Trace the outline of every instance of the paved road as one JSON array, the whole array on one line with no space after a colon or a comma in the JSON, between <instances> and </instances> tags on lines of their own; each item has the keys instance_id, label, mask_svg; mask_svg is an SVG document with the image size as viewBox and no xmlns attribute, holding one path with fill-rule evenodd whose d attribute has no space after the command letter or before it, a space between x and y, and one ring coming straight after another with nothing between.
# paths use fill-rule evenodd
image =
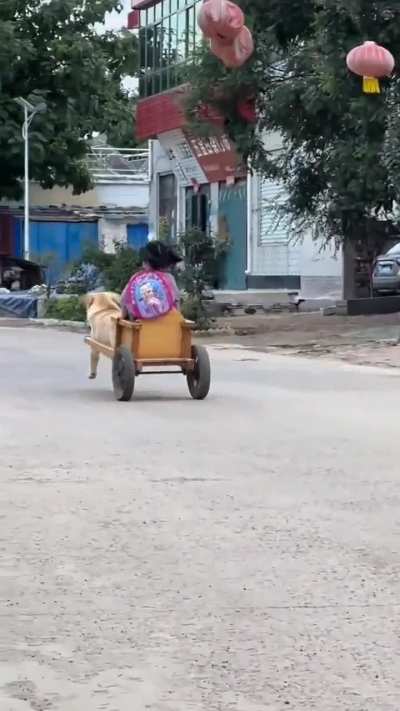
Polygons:
<instances>
[{"instance_id":1,"label":"paved road","mask_svg":"<svg viewBox=\"0 0 400 711\"><path fill-rule=\"evenodd\" d=\"M225 349L214 349L214 390L202 404L188 400L183 377L139 379L136 400L128 404L113 402L107 361L97 382L87 381L88 355L79 335L34 330L0 329L0 420L2 485L0 491L0 711L302 711L396 711L400 708L399 639L400 585L400 458L399 441L400 379L396 373Z\"/></svg>"}]
</instances>

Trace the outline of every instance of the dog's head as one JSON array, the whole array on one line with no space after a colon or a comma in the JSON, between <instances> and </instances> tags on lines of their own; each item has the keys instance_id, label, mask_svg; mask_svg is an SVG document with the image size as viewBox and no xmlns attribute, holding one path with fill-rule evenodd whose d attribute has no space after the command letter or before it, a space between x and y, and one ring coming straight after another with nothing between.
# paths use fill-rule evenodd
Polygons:
<instances>
[{"instance_id":1,"label":"dog's head","mask_svg":"<svg viewBox=\"0 0 400 711\"><path fill-rule=\"evenodd\" d=\"M88 293L83 298L83 303L85 306L87 311L87 315L93 315L100 311L111 310L118 311L120 307L120 296L112 292L100 292L96 293Z\"/></svg>"}]
</instances>

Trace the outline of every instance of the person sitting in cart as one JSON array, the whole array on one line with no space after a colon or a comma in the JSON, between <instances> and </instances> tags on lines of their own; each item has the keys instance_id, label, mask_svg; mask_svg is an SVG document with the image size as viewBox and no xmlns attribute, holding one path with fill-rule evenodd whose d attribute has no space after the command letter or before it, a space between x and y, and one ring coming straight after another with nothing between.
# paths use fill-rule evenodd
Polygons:
<instances>
[{"instance_id":1,"label":"person sitting in cart","mask_svg":"<svg viewBox=\"0 0 400 711\"><path fill-rule=\"evenodd\" d=\"M182 260L174 249L159 241L150 241L143 251L143 266L142 270L132 275L121 296L121 302L122 318L133 320L148 320L158 318L165 315L174 309L179 309L179 291L175 279L169 270Z\"/></svg>"}]
</instances>

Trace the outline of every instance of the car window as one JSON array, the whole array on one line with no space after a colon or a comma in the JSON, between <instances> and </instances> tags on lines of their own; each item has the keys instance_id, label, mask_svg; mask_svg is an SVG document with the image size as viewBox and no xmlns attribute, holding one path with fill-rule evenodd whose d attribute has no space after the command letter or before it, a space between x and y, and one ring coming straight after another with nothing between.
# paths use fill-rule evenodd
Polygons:
<instances>
[{"instance_id":1,"label":"car window","mask_svg":"<svg viewBox=\"0 0 400 711\"><path fill-rule=\"evenodd\" d=\"M389 255L393 255L400 254L400 242L398 243L397 243L386 252L385 254Z\"/></svg>"}]
</instances>

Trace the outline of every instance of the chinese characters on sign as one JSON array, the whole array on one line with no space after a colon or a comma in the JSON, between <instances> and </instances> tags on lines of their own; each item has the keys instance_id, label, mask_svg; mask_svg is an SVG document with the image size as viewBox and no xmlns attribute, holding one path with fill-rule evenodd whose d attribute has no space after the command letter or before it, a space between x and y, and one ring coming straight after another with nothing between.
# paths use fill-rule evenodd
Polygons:
<instances>
[{"instance_id":1,"label":"chinese characters on sign","mask_svg":"<svg viewBox=\"0 0 400 711\"><path fill-rule=\"evenodd\" d=\"M197 157L202 157L215 154L219 154L228 151L232 151L232 147L228 139L224 133L219 138L215 137L209 137L204 139L197 137L192 137L190 138L192 146L194 149Z\"/></svg>"},{"instance_id":2,"label":"chinese characters on sign","mask_svg":"<svg viewBox=\"0 0 400 711\"><path fill-rule=\"evenodd\" d=\"M161 144L174 166L174 170L178 177L181 185L188 186L195 184L200 185L209 182L223 182L232 183L236 178L245 176L245 170L239 162L232 144L225 134L205 138L192 135L189 131L178 129L165 132L159 134L159 140Z\"/></svg>"},{"instance_id":3,"label":"chinese characters on sign","mask_svg":"<svg viewBox=\"0 0 400 711\"><path fill-rule=\"evenodd\" d=\"M208 183L224 181L232 182L237 177L243 177L246 173L244 167L239 163L237 155L234 148L229 139L225 134L204 138L192 135L189 131L185 130L185 133L195 156L207 178Z\"/></svg>"},{"instance_id":4,"label":"chinese characters on sign","mask_svg":"<svg viewBox=\"0 0 400 711\"><path fill-rule=\"evenodd\" d=\"M174 169L182 185L189 186L195 183L201 184L207 182L207 177L201 168L192 150L181 129L165 132L159 135L160 142L164 150L174 165Z\"/></svg>"}]
</instances>

